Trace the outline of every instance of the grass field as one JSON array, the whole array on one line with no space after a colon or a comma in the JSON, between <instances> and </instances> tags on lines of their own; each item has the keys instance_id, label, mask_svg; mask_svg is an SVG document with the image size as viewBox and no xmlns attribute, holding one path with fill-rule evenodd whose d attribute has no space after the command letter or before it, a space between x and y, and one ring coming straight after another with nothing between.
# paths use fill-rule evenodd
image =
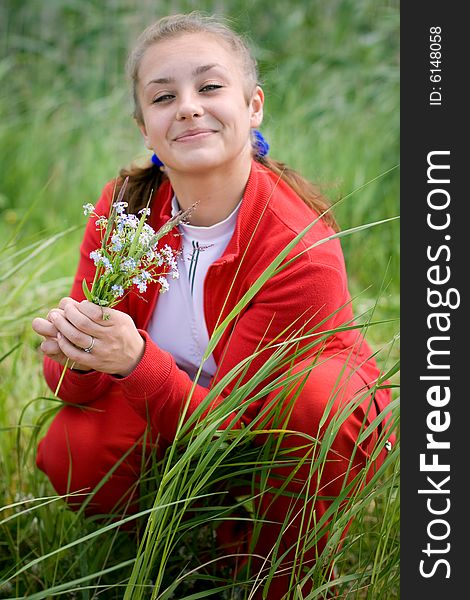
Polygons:
<instances>
[{"instance_id":1,"label":"grass field","mask_svg":"<svg viewBox=\"0 0 470 600\"><path fill-rule=\"evenodd\" d=\"M155 573L136 572L137 540L112 526L95 523L65 509L44 476L34 468L34 448L42 427L57 406L42 377L38 338L31 332L30 319L44 313L69 291L85 221L81 208L85 202L95 202L104 183L118 173L120 167L147 154L131 116L130 90L124 74L125 57L141 28L162 15L196 9L230 17L235 28L252 38L267 99L262 131L271 144L271 155L294 167L319 185L336 205L335 213L342 230L396 217L399 209L399 6L397 1L307 0L296 2L254 0L247 5L239 0L139 2L138 11L130 0L27 0L22 3L6 0L0 7L1 52L0 57L0 163L3 167L0 182L0 493L0 598L123 598L130 578L137 577L141 586L155 585ZM355 517L343 547L337 550L338 584L345 598L398 599L399 448L398 443L376 481L356 494L344 515L339 515L334 527L340 532L348 517ZM396 219L342 238L357 320L367 324L367 337L384 372L393 369L394 397L398 398L398 374L394 368L399 356L399 227ZM171 586L211 540L211 527L202 528L200 515L188 522L201 531L199 537L179 521L181 515L176 509L159 523L168 541L177 531L181 542L160 558L160 598L205 598L211 588L215 598L242 598L240 588L220 590L205 578L186 575L176 591ZM174 458L194 475L205 464L205 472L229 478L228 463L253 460L245 439L241 439L233 457L216 454L208 467L203 456L180 450ZM181 480L164 479L174 494L164 498L172 504L181 495ZM210 493L212 482L209 476L204 486L185 488L185 494ZM312 573L320 598L323 584L320 571ZM168 465L159 465L153 479L160 482ZM146 514L139 519L141 535L145 532ZM142 587L144 597L151 597L150 587ZM146 503L149 510L153 505L154 491Z\"/></svg>"}]
</instances>

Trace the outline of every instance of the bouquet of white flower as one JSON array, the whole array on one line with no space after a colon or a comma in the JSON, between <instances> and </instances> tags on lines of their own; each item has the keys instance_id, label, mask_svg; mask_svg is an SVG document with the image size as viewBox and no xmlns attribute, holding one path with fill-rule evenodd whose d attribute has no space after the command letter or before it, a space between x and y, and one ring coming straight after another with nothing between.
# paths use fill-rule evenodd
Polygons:
<instances>
[{"instance_id":1,"label":"bouquet of white flower","mask_svg":"<svg viewBox=\"0 0 470 600\"><path fill-rule=\"evenodd\" d=\"M133 214L126 214L127 203L123 201L128 179L126 178L119 193L117 201L113 203L108 217L97 215L92 204L83 205L85 215L96 218L96 224L101 230L101 247L91 252L90 256L96 267L94 279L90 290L85 279L82 285L85 296L88 300L103 307L113 307L135 286L141 294L145 292L149 283L157 281L160 285L160 292L165 292L170 287L166 277L169 273L172 279L178 279L177 254L167 243L160 249L159 240L181 222L185 222L194 207L180 212L166 223L156 232L146 221L150 211L148 207L139 211L140 217Z\"/></svg>"},{"instance_id":2,"label":"bouquet of white flower","mask_svg":"<svg viewBox=\"0 0 470 600\"><path fill-rule=\"evenodd\" d=\"M127 177L121 188L116 201L112 203L109 217L97 215L94 206L90 203L83 205L85 216L96 218L96 226L101 230L101 247L91 252L90 256L96 267L93 283L90 290L85 278L81 284L86 299L102 307L113 308L135 285L140 293L145 293L150 282L159 282L161 294L169 289L167 278L168 273L174 280L179 277L177 265L177 253L168 244L159 249L159 240L181 222L186 222L195 205L184 211L179 212L165 223L157 232L145 222L151 210L148 206L140 211L140 217L124 212L128 205L123 200L128 181ZM67 368L75 365L67 359L55 392L57 397ZM103 311L103 320L109 319L109 314Z\"/></svg>"}]
</instances>

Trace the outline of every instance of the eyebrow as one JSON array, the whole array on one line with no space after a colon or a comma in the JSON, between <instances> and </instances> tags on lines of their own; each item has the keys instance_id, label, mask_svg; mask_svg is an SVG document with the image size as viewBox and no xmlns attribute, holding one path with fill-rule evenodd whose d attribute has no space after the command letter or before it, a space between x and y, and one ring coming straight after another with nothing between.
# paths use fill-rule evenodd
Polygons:
<instances>
[{"instance_id":1,"label":"eyebrow","mask_svg":"<svg viewBox=\"0 0 470 600\"><path fill-rule=\"evenodd\" d=\"M191 75L196 76L206 72L216 67L225 68L220 65L216 63L211 64L198 66L193 71ZM161 78L153 79L146 84L146 87L152 84L165 84L172 83L176 80L172 77L167 78Z\"/></svg>"}]
</instances>

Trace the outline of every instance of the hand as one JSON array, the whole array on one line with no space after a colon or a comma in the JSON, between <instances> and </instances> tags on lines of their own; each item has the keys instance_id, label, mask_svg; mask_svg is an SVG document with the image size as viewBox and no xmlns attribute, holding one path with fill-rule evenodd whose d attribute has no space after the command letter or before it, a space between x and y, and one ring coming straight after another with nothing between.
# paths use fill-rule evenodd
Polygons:
<instances>
[{"instance_id":1,"label":"hand","mask_svg":"<svg viewBox=\"0 0 470 600\"><path fill-rule=\"evenodd\" d=\"M140 361L145 349L145 343L130 316L120 311L101 307L85 300L79 303L71 298L64 298L60 301L58 309L54 309L49 312L48 319L57 332L56 336L58 348L62 354L75 364L75 368L84 370L91 369L124 377L130 374ZM92 350L88 353L83 350L93 345Z\"/></svg>"},{"instance_id":2,"label":"hand","mask_svg":"<svg viewBox=\"0 0 470 600\"><path fill-rule=\"evenodd\" d=\"M35 332L44 337L44 340L41 344L40 348L43 354L62 365L65 365L69 361L69 366L72 366L69 359L62 351L59 345L57 337L59 332L55 325L49 320L49 314L47 319L36 317L32 322L32 327ZM89 370L85 367L74 364L73 367L82 370Z\"/></svg>"}]
</instances>

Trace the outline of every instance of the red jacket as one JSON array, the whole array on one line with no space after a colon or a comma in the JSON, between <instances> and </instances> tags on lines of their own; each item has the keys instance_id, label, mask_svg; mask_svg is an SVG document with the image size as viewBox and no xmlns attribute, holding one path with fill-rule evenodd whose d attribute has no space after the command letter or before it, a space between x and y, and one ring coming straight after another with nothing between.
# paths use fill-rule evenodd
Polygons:
<instances>
[{"instance_id":1,"label":"red jacket","mask_svg":"<svg viewBox=\"0 0 470 600\"><path fill-rule=\"evenodd\" d=\"M211 383L215 384L238 363L257 349L261 340L265 344L278 337L279 343L308 322L307 329L315 328L317 333L343 325L351 325L353 317L343 256L338 239L330 240L312 248L313 244L330 236L334 232L319 219L293 249L287 259L300 255L266 283L225 331L213 352L218 370ZM222 257L212 264L205 279L204 298L205 317L209 334L232 310L270 263L289 242L316 218L316 214L278 176L254 161L238 216L234 233ZM78 404L90 403L113 388L121 391L137 412L145 419L149 416L153 430L170 442L174 437L179 416L193 384L187 374L178 368L172 356L158 347L148 336L146 329L159 296L157 284L152 284L146 293L145 300L133 293L127 295L117 307L131 316L146 342L144 356L129 377L121 378L99 372L83 374L68 370L58 393L63 401ZM342 353L346 357L350 354L349 366L356 367L367 385L373 384L379 373L368 346L362 339L359 330L352 329L331 334L322 355ZM88 224L81 247L81 255L71 294L77 300L83 300L82 279L92 282L95 267L88 254L100 246L100 235L91 219ZM152 210L149 223L157 230L170 216L173 191L167 180L157 191L152 203ZM45 357L45 377L52 390L56 388L63 366ZM98 214L108 214L114 184L108 182L95 209ZM189 405L188 414L192 413L208 393L208 388L196 385ZM250 365L246 377L257 372L273 349L260 354ZM248 421L255 417L263 400L256 400L242 418ZM388 391L382 390L376 393L380 410L390 400ZM161 241L177 248L181 239L172 232ZM221 394L219 401L235 386L233 380Z\"/></svg>"}]
</instances>

